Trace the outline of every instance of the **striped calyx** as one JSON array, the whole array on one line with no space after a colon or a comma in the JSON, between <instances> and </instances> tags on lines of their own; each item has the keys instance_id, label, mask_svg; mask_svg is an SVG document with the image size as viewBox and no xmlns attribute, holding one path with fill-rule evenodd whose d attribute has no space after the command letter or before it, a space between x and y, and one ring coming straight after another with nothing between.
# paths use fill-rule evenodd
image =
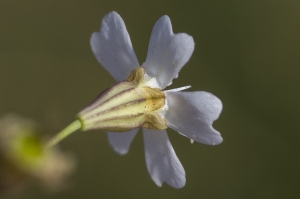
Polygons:
<instances>
[{"instance_id":1,"label":"striped calyx","mask_svg":"<svg viewBox=\"0 0 300 199\"><path fill-rule=\"evenodd\" d=\"M78 114L78 118L82 123L82 130L100 129L105 131L122 132L141 127L152 129L166 129L167 127L165 119L157 112L163 107L164 107L166 98L164 92L157 88L152 88L147 85L144 80L145 74L144 68L140 67L135 69L126 80L118 83L112 87L104 91L89 105Z\"/></svg>"}]
</instances>

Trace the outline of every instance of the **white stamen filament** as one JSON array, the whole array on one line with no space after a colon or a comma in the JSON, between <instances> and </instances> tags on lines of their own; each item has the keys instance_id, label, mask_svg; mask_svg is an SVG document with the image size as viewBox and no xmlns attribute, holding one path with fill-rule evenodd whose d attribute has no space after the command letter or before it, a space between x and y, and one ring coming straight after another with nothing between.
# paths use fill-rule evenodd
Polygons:
<instances>
[{"instance_id":1,"label":"white stamen filament","mask_svg":"<svg viewBox=\"0 0 300 199\"><path fill-rule=\"evenodd\" d=\"M191 88L190 84L189 86L186 86L182 87L169 90L165 90L164 92L177 92Z\"/></svg>"}]
</instances>

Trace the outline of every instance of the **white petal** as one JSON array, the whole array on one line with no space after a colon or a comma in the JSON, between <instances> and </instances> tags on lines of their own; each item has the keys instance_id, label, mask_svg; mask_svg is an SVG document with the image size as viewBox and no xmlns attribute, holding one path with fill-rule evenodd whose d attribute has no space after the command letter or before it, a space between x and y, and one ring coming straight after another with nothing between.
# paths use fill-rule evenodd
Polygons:
<instances>
[{"instance_id":1,"label":"white petal","mask_svg":"<svg viewBox=\"0 0 300 199\"><path fill-rule=\"evenodd\" d=\"M93 51L97 59L109 73L113 76L115 80L120 81L124 80L130 75L131 71L139 66L139 64L132 46L130 38L123 20L120 15L115 12L111 12L103 18L101 27L100 32L93 32L90 43Z\"/></svg>"},{"instance_id":2,"label":"white petal","mask_svg":"<svg viewBox=\"0 0 300 199\"><path fill-rule=\"evenodd\" d=\"M217 119L221 113L222 107L222 102L218 98L211 94L206 92L167 92L166 94L168 106L169 110L167 111L165 116L169 127L175 130L191 139L204 144L213 145L220 144L223 140L219 132L213 129L212 125L213 121Z\"/></svg>"},{"instance_id":3,"label":"white petal","mask_svg":"<svg viewBox=\"0 0 300 199\"><path fill-rule=\"evenodd\" d=\"M143 65L146 69L146 73L151 76L156 78L158 82L162 89L163 89L172 83L173 78L177 77L180 70L186 63L190 58L194 50L194 42L192 37L184 33L173 34L171 22L169 16L162 16L156 23L153 29L151 37L146 61Z\"/></svg>"},{"instance_id":4,"label":"white petal","mask_svg":"<svg viewBox=\"0 0 300 199\"><path fill-rule=\"evenodd\" d=\"M175 188L180 188L184 186L186 181L185 177L185 173L184 169L177 156L171 144L166 131L164 130L155 130L143 129L144 140L145 146L145 154L147 167L150 174L155 183L159 186L162 186L162 183L165 182L171 186Z\"/></svg>"},{"instance_id":5,"label":"white petal","mask_svg":"<svg viewBox=\"0 0 300 199\"><path fill-rule=\"evenodd\" d=\"M129 130L131 131L116 133L118 132L107 132L108 138L110 144L113 148L118 154L123 155L128 153L130 145L137 133L139 129L138 127L137 129Z\"/></svg>"}]
</instances>

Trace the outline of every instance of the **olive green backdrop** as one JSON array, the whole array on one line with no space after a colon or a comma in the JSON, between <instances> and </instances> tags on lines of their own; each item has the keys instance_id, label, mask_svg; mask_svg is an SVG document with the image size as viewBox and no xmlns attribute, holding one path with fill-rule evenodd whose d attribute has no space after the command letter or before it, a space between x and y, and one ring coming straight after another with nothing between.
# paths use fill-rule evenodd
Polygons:
<instances>
[{"instance_id":1,"label":"olive green backdrop","mask_svg":"<svg viewBox=\"0 0 300 199\"><path fill-rule=\"evenodd\" d=\"M0 114L13 112L36 120L46 128L48 132L54 134L72 121L77 113L103 90L115 82L96 60L91 52L89 41L92 32L99 30L103 16L113 10L117 11L124 19L140 63L145 60L150 36L154 24L159 17L165 14L169 15L172 21L174 32L185 32L193 36L196 44L192 58L183 69L171 88L188 85L192 85L191 91L204 90L213 93L222 100L224 108L220 117L213 126L222 133L224 141L221 145L212 147L196 143L190 144L189 140L169 129L169 135L174 148L187 173L187 182L185 187L179 190L174 189L165 184L160 188L153 183L146 169L142 137L141 133L135 138L128 155L120 156L113 152L108 143L105 133L100 131L84 132L77 132L61 143L61 148L74 154L78 161L78 168L63 191L56 193L49 193L36 184L0 196L5 199L98 198L245 198L295 198L299 197L300 172L299 168L300 136L299 118L300 106L299 100L300 70L300 1L260 0L183 0L154 0L150 1L132 0L95 0L91 1L35 0L0 0Z\"/></svg>"}]
</instances>

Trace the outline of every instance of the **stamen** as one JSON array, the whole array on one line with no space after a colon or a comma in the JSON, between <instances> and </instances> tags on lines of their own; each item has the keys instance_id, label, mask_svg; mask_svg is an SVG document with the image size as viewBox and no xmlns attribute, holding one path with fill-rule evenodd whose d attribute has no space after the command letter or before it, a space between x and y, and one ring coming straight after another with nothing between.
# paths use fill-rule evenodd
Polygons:
<instances>
[{"instance_id":1,"label":"stamen","mask_svg":"<svg viewBox=\"0 0 300 199\"><path fill-rule=\"evenodd\" d=\"M189 86L186 86L182 87L169 90L165 90L164 92L177 92L191 88L190 84Z\"/></svg>"}]
</instances>

